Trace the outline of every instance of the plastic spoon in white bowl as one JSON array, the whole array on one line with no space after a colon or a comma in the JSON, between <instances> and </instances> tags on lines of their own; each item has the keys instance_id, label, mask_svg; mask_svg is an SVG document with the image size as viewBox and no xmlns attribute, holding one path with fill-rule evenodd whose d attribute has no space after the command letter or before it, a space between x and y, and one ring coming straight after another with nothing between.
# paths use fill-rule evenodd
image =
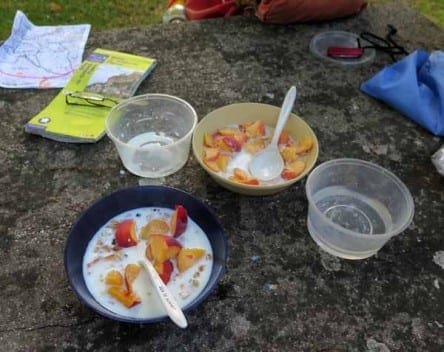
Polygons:
<instances>
[{"instance_id":1,"label":"plastic spoon in white bowl","mask_svg":"<svg viewBox=\"0 0 444 352\"><path fill-rule=\"evenodd\" d=\"M146 246L143 241L140 241L137 246L138 257L139 259L139 264L145 268L149 275L152 283L168 315L173 322L178 326L185 329L188 325L186 318L183 312L177 303L175 299L160 277L159 276L151 262L147 259L146 254Z\"/></svg>"},{"instance_id":2,"label":"plastic spoon in white bowl","mask_svg":"<svg viewBox=\"0 0 444 352\"><path fill-rule=\"evenodd\" d=\"M285 97L274 132L272 140L268 146L253 157L249 164L249 170L252 175L258 179L266 181L271 180L279 176L283 170L284 166L284 162L280 154L278 147L278 143L280 135L285 125L293 107L296 97L296 87L292 86L288 91Z\"/></svg>"}]
</instances>

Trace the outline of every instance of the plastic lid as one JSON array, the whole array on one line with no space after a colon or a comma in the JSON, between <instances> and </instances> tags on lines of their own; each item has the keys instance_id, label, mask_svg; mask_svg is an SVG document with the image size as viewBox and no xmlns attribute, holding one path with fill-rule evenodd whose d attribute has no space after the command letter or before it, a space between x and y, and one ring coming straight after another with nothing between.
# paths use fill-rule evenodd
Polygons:
<instances>
[{"instance_id":1,"label":"plastic lid","mask_svg":"<svg viewBox=\"0 0 444 352\"><path fill-rule=\"evenodd\" d=\"M335 47L358 48L358 35L354 33L343 31L329 31L320 33L313 37L310 44L310 51L319 58L342 65L347 66L352 65L350 66L369 63L373 61L375 57L375 49L369 48L364 49L364 52L362 56L358 58L334 58L327 55L327 49L330 47ZM360 40L362 46L370 45L369 43L361 38Z\"/></svg>"}]
</instances>

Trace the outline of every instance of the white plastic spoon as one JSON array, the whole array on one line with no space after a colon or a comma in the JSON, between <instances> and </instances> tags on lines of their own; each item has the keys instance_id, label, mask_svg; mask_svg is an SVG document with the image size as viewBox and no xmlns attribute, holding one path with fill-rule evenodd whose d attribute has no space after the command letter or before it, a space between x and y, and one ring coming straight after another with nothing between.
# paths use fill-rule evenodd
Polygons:
<instances>
[{"instance_id":1,"label":"white plastic spoon","mask_svg":"<svg viewBox=\"0 0 444 352\"><path fill-rule=\"evenodd\" d=\"M137 247L138 256L139 260L139 264L145 268L149 275L152 283L168 315L173 322L178 326L182 328L187 328L188 324L183 312L170 292L159 276L152 264L146 257L146 246L143 241L140 241Z\"/></svg>"},{"instance_id":2,"label":"white plastic spoon","mask_svg":"<svg viewBox=\"0 0 444 352\"><path fill-rule=\"evenodd\" d=\"M278 145L279 137L285 125L293 107L296 97L296 87L292 86L288 91L285 97L274 132L271 143L264 149L256 154L249 163L249 170L252 175L258 179L266 181L271 180L279 176L283 170L284 166L284 162L279 152Z\"/></svg>"}]
</instances>

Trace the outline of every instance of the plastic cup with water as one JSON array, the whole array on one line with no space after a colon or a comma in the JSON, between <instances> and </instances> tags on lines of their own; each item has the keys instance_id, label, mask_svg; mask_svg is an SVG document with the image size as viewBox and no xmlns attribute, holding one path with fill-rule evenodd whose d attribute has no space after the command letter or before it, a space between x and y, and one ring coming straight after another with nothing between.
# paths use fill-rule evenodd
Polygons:
<instances>
[{"instance_id":1,"label":"plastic cup with water","mask_svg":"<svg viewBox=\"0 0 444 352\"><path fill-rule=\"evenodd\" d=\"M348 259L363 259L374 255L390 238L403 232L412 221L414 212L414 205L412 197L409 191L399 178L389 171L377 165L357 159L336 159L324 163L314 169L307 179L306 190L309 203L308 220L308 229L311 236L321 248L333 255Z\"/></svg>"},{"instance_id":2,"label":"plastic cup with water","mask_svg":"<svg viewBox=\"0 0 444 352\"><path fill-rule=\"evenodd\" d=\"M106 133L114 143L125 168L132 173L141 177L156 178L167 176L181 169L188 159L192 134L197 123L197 114L191 105L182 99L173 96L161 94L145 94L128 99L113 107L106 119Z\"/></svg>"}]
</instances>

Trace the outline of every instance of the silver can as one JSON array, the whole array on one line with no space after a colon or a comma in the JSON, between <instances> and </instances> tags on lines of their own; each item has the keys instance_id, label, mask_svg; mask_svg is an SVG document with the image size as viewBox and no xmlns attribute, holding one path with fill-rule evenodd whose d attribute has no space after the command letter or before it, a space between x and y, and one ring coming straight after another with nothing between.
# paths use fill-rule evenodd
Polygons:
<instances>
[{"instance_id":1,"label":"silver can","mask_svg":"<svg viewBox=\"0 0 444 352\"><path fill-rule=\"evenodd\" d=\"M163 16L163 23L172 23L183 22L187 20L186 14L185 11L184 1L175 1L170 5L166 11Z\"/></svg>"}]
</instances>

